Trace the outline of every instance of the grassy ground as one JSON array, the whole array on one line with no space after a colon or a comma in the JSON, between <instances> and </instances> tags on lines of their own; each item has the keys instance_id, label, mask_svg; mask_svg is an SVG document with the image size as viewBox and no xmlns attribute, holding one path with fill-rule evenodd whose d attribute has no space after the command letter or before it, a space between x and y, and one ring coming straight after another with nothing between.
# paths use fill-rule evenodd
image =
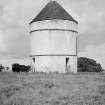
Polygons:
<instances>
[{"instance_id":1,"label":"grassy ground","mask_svg":"<svg viewBox=\"0 0 105 105\"><path fill-rule=\"evenodd\" d=\"M59 74L38 74L33 73L27 74L23 73L19 74L11 73L0 73L0 105L105 105L105 75L97 74L92 74L94 73L88 74L65 74L67 75Z\"/></svg>"}]
</instances>

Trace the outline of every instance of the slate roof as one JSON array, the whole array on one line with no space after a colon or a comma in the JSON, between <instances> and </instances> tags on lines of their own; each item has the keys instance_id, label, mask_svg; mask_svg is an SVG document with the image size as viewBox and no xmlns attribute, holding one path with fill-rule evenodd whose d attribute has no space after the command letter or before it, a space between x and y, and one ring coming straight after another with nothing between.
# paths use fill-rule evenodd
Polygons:
<instances>
[{"instance_id":1,"label":"slate roof","mask_svg":"<svg viewBox=\"0 0 105 105\"><path fill-rule=\"evenodd\" d=\"M78 22L74 19L73 18L70 14L68 14L64 8L59 4L55 1L50 1L41 11L30 23L31 24L34 22L46 20L50 20L59 19L73 21L78 24Z\"/></svg>"}]
</instances>

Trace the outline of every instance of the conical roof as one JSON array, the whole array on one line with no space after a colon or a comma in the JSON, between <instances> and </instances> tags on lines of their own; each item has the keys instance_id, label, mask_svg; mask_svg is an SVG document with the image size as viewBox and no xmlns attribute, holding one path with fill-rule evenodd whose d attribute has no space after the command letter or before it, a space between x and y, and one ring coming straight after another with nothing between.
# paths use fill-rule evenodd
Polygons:
<instances>
[{"instance_id":1,"label":"conical roof","mask_svg":"<svg viewBox=\"0 0 105 105\"><path fill-rule=\"evenodd\" d=\"M42 10L30 23L30 24L34 22L46 20L50 20L59 19L73 21L76 23L79 23L75 20L74 20L72 16L66 12L66 10L59 4L55 1L50 1Z\"/></svg>"}]
</instances>

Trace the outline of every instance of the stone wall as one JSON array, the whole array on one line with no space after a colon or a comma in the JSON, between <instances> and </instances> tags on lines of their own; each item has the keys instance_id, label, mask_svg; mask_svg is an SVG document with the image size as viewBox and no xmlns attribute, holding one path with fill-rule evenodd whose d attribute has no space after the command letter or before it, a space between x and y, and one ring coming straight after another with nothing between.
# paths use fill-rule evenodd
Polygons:
<instances>
[{"instance_id":1,"label":"stone wall","mask_svg":"<svg viewBox=\"0 0 105 105\"><path fill-rule=\"evenodd\" d=\"M35 58L35 62L32 63L32 64L35 68L36 71L46 71L44 72L54 71L65 72L66 64L66 58L69 57L69 62L68 62L70 70L69 69L67 70L76 72L77 70L77 49L76 45L77 29L77 24L73 22L66 20L47 20L40 22L36 22L32 24L31 25L30 33L31 45L31 54L32 58Z\"/></svg>"}]
</instances>

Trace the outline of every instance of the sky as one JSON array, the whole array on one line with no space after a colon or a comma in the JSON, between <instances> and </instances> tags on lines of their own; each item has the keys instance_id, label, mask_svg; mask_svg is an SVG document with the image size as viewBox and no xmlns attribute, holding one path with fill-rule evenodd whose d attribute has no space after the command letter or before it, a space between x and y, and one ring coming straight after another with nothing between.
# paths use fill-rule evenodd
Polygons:
<instances>
[{"instance_id":1,"label":"sky","mask_svg":"<svg viewBox=\"0 0 105 105\"><path fill-rule=\"evenodd\" d=\"M30 38L29 31L29 23L41 10L50 0L0 0L0 60L9 59L28 59L30 54L30 43L29 36ZM63 6L66 10L71 15L79 22L78 31L79 32L78 37L78 56L80 56L92 58L96 60L97 62L101 63L102 67L105 68L105 0L56 0L57 2Z\"/></svg>"}]
</instances>

